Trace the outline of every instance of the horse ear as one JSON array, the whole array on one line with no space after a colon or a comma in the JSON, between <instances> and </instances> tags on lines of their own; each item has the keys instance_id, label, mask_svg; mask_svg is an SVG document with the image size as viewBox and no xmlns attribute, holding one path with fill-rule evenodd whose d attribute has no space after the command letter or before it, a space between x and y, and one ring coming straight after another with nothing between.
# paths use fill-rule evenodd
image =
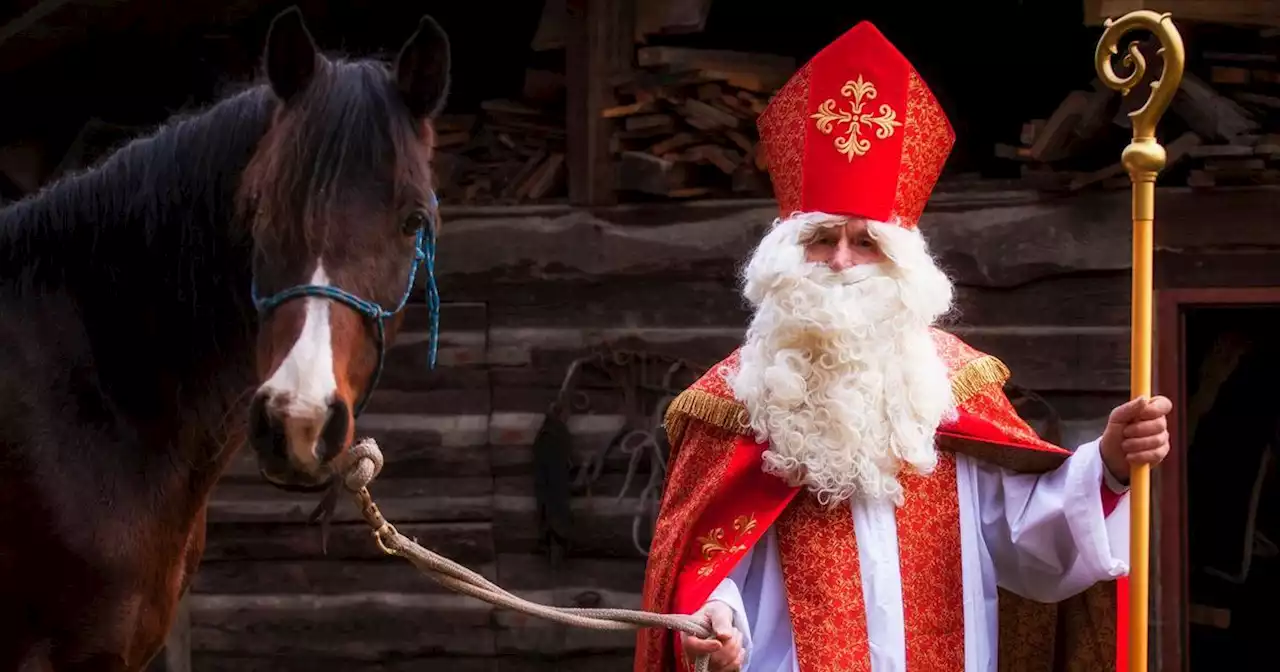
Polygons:
<instances>
[{"instance_id":1,"label":"horse ear","mask_svg":"<svg viewBox=\"0 0 1280 672\"><path fill-rule=\"evenodd\" d=\"M450 85L450 44L446 34L436 21L429 16L423 16L417 30L404 45L397 59L396 74L397 85L411 113L419 120L436 116L443 109Z\"/></svg>"},{"instance_id":2,"label":"horse ear","mask_svg":"<svg viewBox=\"0 0 1280 672\"><path fill-rule=\"evenodd\" d=\"M268 31L264 59L268 79L273 90L280 99L287 101L308 87L319 66L320 58L317 48L298 8L293 6L277 15L273 20Z\"/></svg>"}]
</instances>

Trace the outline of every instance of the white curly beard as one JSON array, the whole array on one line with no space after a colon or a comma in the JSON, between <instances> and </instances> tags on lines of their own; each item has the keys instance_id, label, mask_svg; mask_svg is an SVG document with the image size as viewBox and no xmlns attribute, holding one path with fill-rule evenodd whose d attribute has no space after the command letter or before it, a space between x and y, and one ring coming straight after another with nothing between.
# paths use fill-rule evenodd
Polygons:
<instances>
[{"instance_id":1,"label":"white curly beard","mask_svg":"<svg viewBox=\"0 0 1280 672\"><path fill-rule=\"evenodd\" d=\"M756 437L771 444L764 455L764 469L795 486L806 486L828 505L854 498L889 499L901 506L904 494L897 477L904 463L919 473L930 473L938 462L933 438L940 423L955 412L949 377L929 331L933 322L951 308L952 285L931 258L920 233L890 224L869 222L869 231L889 260L879 264L858 266L837 274L823 265L805 262L802 241L816 228L844 223L840 218L808 212L779 222L760 244L744 272L744 294L756 309L741 354L741 366L729 381L737 398L745 404Z\"/></svg>"}]
</instances>

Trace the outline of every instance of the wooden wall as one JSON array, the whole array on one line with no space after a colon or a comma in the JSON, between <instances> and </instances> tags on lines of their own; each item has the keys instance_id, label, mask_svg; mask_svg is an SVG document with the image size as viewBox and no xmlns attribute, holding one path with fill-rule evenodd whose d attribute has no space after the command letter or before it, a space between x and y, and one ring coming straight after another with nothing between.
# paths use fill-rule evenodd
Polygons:
<instances>
[{"instance_id":1,"label":"wooden wall","mask_svg":"<svg viewBox=\"0 0 1280 672\"><path fill-rule=\"evenodd\" d=\"M775 214L771 201L581 210L557 207L447 211L438 264L444 301L439 371L427 372L423 309L413 306L407 328L390 355L384 380L358 430L379 439L389 464L372 492L399 530L534 600L566 604L638 607L645 563L630 541L637 487L618 500L625 458L613 456L592 494L574 497L575 547L557 568L538 548L531 445L570 359L594 344L609 343L675 354L709 365L737 345L748 316L736 291L735 272ZM433 669L494 671L628 669L633 636L564 629L491 608L440 589L401 560L381 557L353 507L345 503L323 556L316 527L303 524L315 498L279 492L259 481L248 455L241 455L210 509L208 550L191 599L194 666L196 670L363 670ZM958 286L958 306L950 326L974 345L1001 357L1014 371L1013 381L1040 394L1061 416L1065 444L1094 438L1110 408L1128 395L1129 193L1112 191L1050 201L1029 192L937 196L920 225ZM1162 189L1158 200L1159 280L1166 285L1246 273L1264 263L1233 245L1243 230L1258 232L1274 211L1277 191L1261 190L1193 192ZM617 395L596 391L589 412L571 418L577 462L604 446L623 421ZM1229 247L1209 267L1202 252L1184 255L1185 244L1211 239Z\"/></svg>"}]
</instances>

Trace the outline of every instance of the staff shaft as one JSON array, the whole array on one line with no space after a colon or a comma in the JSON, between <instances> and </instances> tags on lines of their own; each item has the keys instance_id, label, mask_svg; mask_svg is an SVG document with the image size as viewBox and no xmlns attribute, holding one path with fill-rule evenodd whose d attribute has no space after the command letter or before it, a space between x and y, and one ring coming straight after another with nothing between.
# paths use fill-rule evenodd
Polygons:
<instances>
[{"instance_id":1,"label":"staff shaft","mask_svg":"<svg viewBox=\"0 0 1280 672\"><path fill-rule=\"evenodd\" d=\"M1152 384L1152 311L1154 204L1154 181L1133 184L1134 209L1132 255L1131 359L1131 398L1150 397ZM1150 465L1134 465L1130 478L1130 536L1129 627L1129 671L1136 672L1146 671L1149 650L1147 620L1149 597L1150 523Z\"/></svg>"},{"instance_id":2,"label":"staff shaft","mask_svg":"<svg viewBox=\"0 0 1280 672\"><path fill-rule=\"evenodd\" d=\"M1158 173L1166 166L1166 152L1154 137L1158 121L1170 104L1181 82L1185 58L1182 40L1169 15L1148 10L1136 10L1115 21L1109 19L1095 54L1095 64L1102 82L1126 95L1142 80L1146 70L1145 58L1136 43L1129 43L1124 60L1134 71L1127 77L1115 75L1112 62L1121 37L1134 30L1146 30L1159 39L1163 68L1160 79L1152 82L1150 99L1143 105L1129 114L1133 125L1133 142L1122 152L1122 160L1133 185L1132 218L1133 234L1131 340L1131 398L1152 396L1152 303L1155 184ZM1150 545L1150 466L1137 464L1130 472L1130 558L1128 619L1127 628L1129 647L1127 672L1147 672L1149 654L1148 639Z\"/></svg>"}]
</instances>

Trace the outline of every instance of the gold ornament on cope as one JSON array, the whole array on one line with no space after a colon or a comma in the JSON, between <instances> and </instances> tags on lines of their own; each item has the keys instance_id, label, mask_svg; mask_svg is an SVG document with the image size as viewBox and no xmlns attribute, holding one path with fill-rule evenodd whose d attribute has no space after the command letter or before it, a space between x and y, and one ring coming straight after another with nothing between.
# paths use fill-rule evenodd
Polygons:
<instances>
[{"instance_id":1,"label":"gold ornament on cope","mask_svg":"<svg viewBox=\"0 0 1280 672\"><path fill-rule=\"evenodd\" d=\"M1169 14L1139 9L1116 20L1108 19L1095 54L1095 65L1100 78L1111 88L1127 95L1145 77L1147 65L1137 42L1129 42L1122 63L1133 70L1126 78L1114 72L1113 60L1122 36L1137 30L1149 32L1158 40L1164 67L1158 80L1151 81L1151 96L1143 106L1129 113L1132 122L1133 140L1122 152L1122 164L1129 174L1132 185L1132 227L1131 398L1151 396L1152 283L1155 186L1157 175L1166 165L1166 152L1155 137L1156 126L1179 88L1184 70L1185 56L1183 41ZM1150 465L1135 465L1131 472L1130 573L1129 579L1128 672L1146 672L1148 664L1149 567L1150 557Z\"/></svg>"}]
</instances>

